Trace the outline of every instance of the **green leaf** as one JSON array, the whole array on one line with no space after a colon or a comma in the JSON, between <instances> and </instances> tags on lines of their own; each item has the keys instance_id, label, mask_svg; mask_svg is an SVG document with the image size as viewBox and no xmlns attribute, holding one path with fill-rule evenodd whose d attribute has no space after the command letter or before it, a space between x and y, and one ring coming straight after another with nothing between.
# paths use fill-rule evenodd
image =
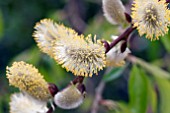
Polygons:
<instances>
[{"instance_id":1,"label":"green leaf","mask_svg":"<svg viewBox=\"0 0 170 113\"><path fill-rule=\"evenodd\" d=\"M170 30L169 33L165 35L163 35L165 36L160 38L165 47L165 48L169 53L170 51L170 43L169 45L170 41Z\"/></svg>"},{"instance_id":2,"label":"green leaf","mask_svg":"<svg viewBox=\"0 0 170 113\"><path fill-rule=\"evenodd\" d=\"M155 113L156 113L157 109L158 102L157 99L157 95L153 85L149 80L148 87L149 99L149 103L152 109L152 112Z\"/></svg>"},{"instance_id":3,"label":"green leaf","mask_svg":"<svg viewBox=\"0 0 170 113\"><path fill-rule=\"evenodd\" d=\"M129 59L133 62L140 65L142 68L146 70L150 73L154 75L159 77L164 78L170 79L170 73L169 73L166 71L162 69L157 66L150 64L143 60L139 58L132 56L130 56Z\"/></svg>"},{"instance_id":4,"label":"green leaf","mask_svg":"<svg viewBox=\"0 0 170 113\"><path fill-rule=\"evenodd\" d=\"M157 83L160 96L160 113L170 113L170 106L169 108L170 102L170 83L167 79L158 77L159 76L155 76L155 79Z\"/></svg>"},{"instance_id":5,"label":"green leaf","mask_svg":"<svg viewBox=\"0 0 170 113\"><path fill-rule=\"evenodd\" d=\"M143 68L152 74L155 79L155 80L158 85L158 89L160 94L159 96L160 102L159 107L160 105L160 113L170 113L170 106L169 108L170 102L170 95L169 97L170 91L170 83L169 79L170 77L170 73L167 72L158 67L157 67L146 62L141 59L135 57L131 57L131 61L132 60L137 64L138 64ZM156 105L151 105L154 106ZM153 101L152 103L154 103Z\"/></svg>"},{"instance_id":6,"label":"green leaf","mask_svg":"<svg viewBox=\"0 0 170 113\"><path fill-rule=\"evenodd\" d=\"M126 66L122 67L120 67L112 68L111 71L107 72L109 73L105 75L103 79L105 82L109 82L118 78L118 76L119 78Z\"/></svg>"},{"instance_id":7,"label":"green leaf","mask_svg":"<svg viewBox=\"0 0 170 113\"><path fill-rule=\"evenodd\" d=\"M130 103L131 112L134 113L146 113L148 101L148 82L147 78L142 70L140 70L134 65L130 74L129 87L129 91L130 101L129 105Z\"/></svg>"}]
</instances>

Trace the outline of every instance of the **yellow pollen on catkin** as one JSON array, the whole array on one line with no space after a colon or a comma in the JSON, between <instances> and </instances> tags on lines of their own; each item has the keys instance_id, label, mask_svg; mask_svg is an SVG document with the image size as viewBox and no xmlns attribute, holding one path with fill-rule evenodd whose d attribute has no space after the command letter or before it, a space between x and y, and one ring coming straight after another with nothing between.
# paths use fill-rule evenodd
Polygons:
<instances>
[{"instance_id":1,"label":"yellow pollen on catkin","mask_svg":"<svg viewBox=\"0 0 170 113\"><path fill-rule=\"evenodd\" d=\"M24 91L31 95L32 96L40 100L47 100L51 97L50 93L48 89L48 84L43 78L43 77L38 71L35 67L30 64L28 64L22 61L18 62L14 62L11 67L7 67L6 69L6 73L7 77L9 80L10 85L14 86L18 88L22 91Z\"/></svg>"},{"instance_id":2,"label":"yellow pollen on catkin","mask_svg":"<svg viewBox=\"0 0 170 113\"><path fill-rule=\"evenodd\" d=\"M157 1L159 0L134 0L134 2L132 6L132 15L131 13L133 25L135 28L136 26L140 36L144 35L145 33L146 37L147 38L151 40L158 40L160 36L162 36L168 32L169 20L170 16L170 12L167 8L168 3L167 5L164 0Z\"/></svg>"},{"instance_id":3,"label":"yellow pollen on catkin","mask_svg":"<svg viewBox=\"0 0 170 113\"><path fill-rule=\"evenodd\" d=\"M86 77L90 76L90 78L93 74L97 75L98 71L102 70L105 66L106 62L105 47L104 47L102 42L101 41L96 39L96 36L92 37L91 35L84 37L84 35L80 35L72 29L59 24L55 23L51 20L47 19L45 19L40 21L40 22L36 24L35 29L33 36L34 36L38 46L44 53L46 53L56 60L57 63L63 65L61 66L67 70L65 71L71 71L74 75L79 76L86 76Z\"/></svg>"},{"instance_id":4,"label":"yellow pollen on catkin","mask_svg":"<svg viewBox=\"0 0 170 113\"><path fill-rule=\"evenodd\" d=\"M44 19L39 22L37 22L34 28L35 30L33 34L33 36L35 40L37 43L37 44L41 51L47 54L53 58L54 57L53 52L53 47L56 40L63 37L73 37L78 34L73 30L69 28L67 28L63 25L62 24L60 25L53 22L53 20L49 19ZM66 31L69 30L69 32Z\"/></svg>"},{"instance_id":5,"label":"yellow pollen on catkin","mask_svg":"<svg viewBox=\"0 0 170 113\"><path fill-rule=\"evenodd\" d=\"M85 39L83 35L77 35L74 37L69 37L71 38L63 37L57 41L56 42L54 47L54 51L55 59L58 63L62 65L63 68L66 68L67 71L71 71L74 75L81 76L92 77L93 74L98 74L98 71L103 70L103 69L105 66L106 62L105 49L103 45L100 40L99 42L95 37L93 42L92 40L92 36L90 35L87 37Z\"/></svg>"}]
</instances>

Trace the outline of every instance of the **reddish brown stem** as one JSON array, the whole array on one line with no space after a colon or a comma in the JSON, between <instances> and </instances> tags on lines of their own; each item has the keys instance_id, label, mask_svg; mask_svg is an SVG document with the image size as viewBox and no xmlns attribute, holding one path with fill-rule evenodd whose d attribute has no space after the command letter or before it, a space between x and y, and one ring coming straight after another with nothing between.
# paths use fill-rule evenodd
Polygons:
<instances>
[{"instance_id":1,"label":"reddish brown stem","mask_svg":"<svg viewBox=\"0 0 170 113\"><path fill-rule=\"evenodd\" d=\"M166 0L166 3L170 3L170 0Z\"/></svg>"},{"instance_id":2,"label":"reddish brown stem","mask_svg":"<svg viewBox=\"0 0 170 113\"><path fill-rule=\"evenodd\" d=\"M136 29L137 28L135 28L131 26L125 30L120 36L109 45L109 49L106 48L106 53L118 43L123 40L127 40L127 39L130 34L131 32L132 34L132 31Z\"/></svg>"}]
</instances>

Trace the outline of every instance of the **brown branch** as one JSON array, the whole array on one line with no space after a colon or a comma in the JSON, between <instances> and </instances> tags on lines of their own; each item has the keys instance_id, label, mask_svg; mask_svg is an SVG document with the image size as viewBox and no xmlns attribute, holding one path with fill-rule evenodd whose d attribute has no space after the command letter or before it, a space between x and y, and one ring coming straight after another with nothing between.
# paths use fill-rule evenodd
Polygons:
<instances>
[{"instance_id":1,"label":"brown branch","mask_svg":"<svg viewBox=\"0 0 170 113\"><path fill-rule=\"evenodd\" d=\"M99 103L102 98L102 93L105 86L105 82L101 80L101 81L96 89L95 94L95 98L92 106L91 113L97 113L97 112L99 108Z\"/></svg>"},{"instance_id":2,"label":"brown branch","mask_svg":"<svg viewBox=\"0 0 170 113\"><path fill-rule=\"evenodd\" d=\"M125 30L121 35L108 46L108 49L105 45L106 49L106 53L118 43L123 40L127 41L128 37L132 32L132 31L136 29L137 28L135 28L131 26ZM106 42L104 42L105 44L106 46Z\"/></svg>"},{"instance_id":3,"label":"brown branch","mask_svg":"<svg viewBox=\"0 0 170 113\"><path fill-rule=\"evenodd\" d=\"M166 3L170 3L170 0L166 0ZM161 0L159 0L159 1L160 1Z\"/></svg>"},{"instance_id":4,"label":"brown branch","mask_svg":"<svg viewBox=\"0 0 170 113\"><path fill-rule=\"evenodd\" d=\"M94 95L95 98L93 102L93 104L91 108L91 113L97 113L99 108L100 101L102 100L102 95L105 85L105 81L101 80L99 84L96 88L95 93L95 97ZM104 74L104 75L109 73L111 70L111 68L107 68Z\"/></svg>"}]
</instances>

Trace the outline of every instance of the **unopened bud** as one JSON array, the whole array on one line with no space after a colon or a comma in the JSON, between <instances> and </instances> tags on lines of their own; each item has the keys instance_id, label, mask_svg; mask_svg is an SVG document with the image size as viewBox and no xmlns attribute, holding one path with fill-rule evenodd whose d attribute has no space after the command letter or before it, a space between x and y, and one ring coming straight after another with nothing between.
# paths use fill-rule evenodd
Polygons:
<instances>
[{"instance_id":1,"label":"unopened bud","mask_svg":"<svg viewBox=\"0 0 170 113\"><path fill-rule=\"evenodd\" d=\"M85 88L84 85L80 84L75 84L77 85L72 84L70 85L61 91L57 93L54 97L54 103L59 107L65 109L71 109L76 108L82 104L83 103L85 91L84 92Z\"/></svg>"},{"instance_id":2,"label":"unopened bud","mask_svg":"<svg viewBox=\"0 0 170 113\"><path fill-rule=\"evenodd\" d=\"M127 47L127 42L125 40L123 43L122 41L121 48L121 53L125 52L125 51Z\"/></svg>"},{"instance_id":3,"label":"unopened bud","mask_svg":"<svg viewBox=\"0 0 170 113\"><path fill-rule=\"evenodd\" d=\"M55 95L58 91L58 89L56 85L52 83L48 83L49 87L48 85L48 88L52 96L54 97Z\"/></svg>"},{"instance_id":4,"label":"unopened bud","mask_svg":"<svg viewBox=\"0 0 170 113\"><path fill-rule=\"evenodd\" d=\"M127 13L125 11L125 16L127 21L130 23L132 22L132 20L131 16Z\"/></svg>"},{"instance_id":5,"label":"unopened bud","mask_svg":"<svg viewBox=\"0 0 170 113\"><path fill-rule=\"evenodd\" d=\"M126 18L124 12L125 14L125 8L122 3L121 0L103 0L103 7L104 15L109 22L115 25L118 24L122 24L126 23Z\"/></svg>"},{"instance_id":6,"label":"unopened bud","mask_svg":"<svg viewBox=\"0 0 170 113\"><path fill-rule=\"evenodd\" d=\"M130 52L130 51L127 47L126 42L120 42L110 50L106 55L107 56L106 59L106 65L108 66L115 67L119 67L124 65L125 63L125 61L124 61L126 57L127 57ZM118 36L112 36L112 37L114 41L117 37Z\"/></svg>"}]
</instances>

